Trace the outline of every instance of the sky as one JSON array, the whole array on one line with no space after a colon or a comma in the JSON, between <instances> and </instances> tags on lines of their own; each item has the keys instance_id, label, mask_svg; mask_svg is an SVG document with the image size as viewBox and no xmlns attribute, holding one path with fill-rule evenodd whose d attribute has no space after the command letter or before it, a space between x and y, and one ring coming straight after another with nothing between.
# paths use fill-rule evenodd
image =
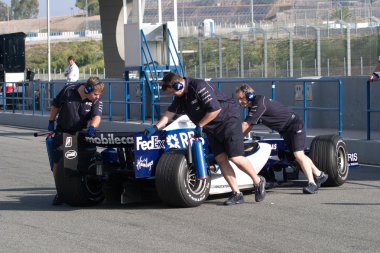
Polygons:
<instances>
[{"instance_id":1,"label":"sky","mask_svg":"<svg viewBox=\"0 0 380 253\"><path fill-rule=\"evenodd\" d=\"M76 0L49 0L50 1L50 16L63 16L75 14L80 13L79 9L75 7ZM47 15L47 0L39 0L39 17L46 17ZM4 2L8 5L10 5L11 0L0 0Z\"/></svg>"}]
</instances>

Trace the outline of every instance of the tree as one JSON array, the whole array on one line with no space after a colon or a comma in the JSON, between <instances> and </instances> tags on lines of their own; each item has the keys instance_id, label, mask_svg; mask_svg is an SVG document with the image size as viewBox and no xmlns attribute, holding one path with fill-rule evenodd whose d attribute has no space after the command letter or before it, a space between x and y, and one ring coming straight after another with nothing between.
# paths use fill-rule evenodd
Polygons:
<instances>
[{"instance_id":1,"label":"tree","mask_svg":"<svg viewBox=\"0 0 380 253\"><path fill-rule=\"evenodd\" d=\"M86 9L86 0L77 0L76 3L76 7L80 9L85 11L88 11L88 15L91 16L95 15L99 15L99 1L97 0L87 0L87 10Z\"/></svg>"},{"instance_id":2,"label":"tree","mask_svg":"<svg viewBox=\"0 0 380 253\"><path fill-rule=\"evenodd\" d=\"M18 20L23 19L37 18L38 17L39 9L39 1L37 0L12 0L11 3L11 15L12 19Z\"/></svg>"},{"instance_id":3,"label":"tree","mask_svg":"<svg viewBox=\"0 0 380 253\"><path fill-rule=\"evenodd\" d=\"M8 18L9 13L7 13L11 10L9 10L9 6L5 3L1 1L0 2L0 19L1 21L5 21L9 19Z\"/></svg>"},{"instance_id":4,"label":"tree","mask_svg":"<svg viewBox=\"0 0 380 253\"><path fill-rule=\"evenodd\" d=\"M351 18L352 18L352 14L349 8L347 7L341 7L339 8L335 8L332 13L331 18L337 20L341 20L346 22L350 22Z\"/></svg>"}]
</instances>

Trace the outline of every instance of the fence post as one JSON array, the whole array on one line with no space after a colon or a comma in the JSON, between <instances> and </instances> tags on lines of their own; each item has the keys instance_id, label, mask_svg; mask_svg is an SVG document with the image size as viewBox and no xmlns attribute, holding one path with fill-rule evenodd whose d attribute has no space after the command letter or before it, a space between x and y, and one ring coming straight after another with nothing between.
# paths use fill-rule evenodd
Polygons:
<instances>
[{"instance_id":1,"label":"fence post","mask_svg":"<svg viewBox=\"0 0 380 253\"><path fill-rule=\"evenodd\" d=\"M367 140L370 140L371 138L371 101L370 90L370 86L371 82L369 81L367 81Z\"/></svg>"},{"instance_id":2,"label":"fence post","mask_svg":"<svg viewBox=\"0 0 380 253\"><path fill-rule=\"evenodd\" d=\"M304 114L304 122L305 132L307 129L307 122L308 124L307 119L307 83L305 80L303 83L303 88L304 92L303 96L304 102L303 100Z\"/></svg>"}]
</instances>

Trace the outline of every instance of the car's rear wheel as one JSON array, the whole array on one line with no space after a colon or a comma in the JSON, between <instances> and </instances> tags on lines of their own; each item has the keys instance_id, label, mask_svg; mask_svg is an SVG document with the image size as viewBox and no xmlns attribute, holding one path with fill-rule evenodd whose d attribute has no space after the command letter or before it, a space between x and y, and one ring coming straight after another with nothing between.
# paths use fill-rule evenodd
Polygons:
<instances>
[{"instance_id":1,"label":"car's rear wheel","mask_svg":"<svg viewBox=\"0 0 380 253\"><path fill-rule=\"evenodd\" d=\"M156 178L155 183L157 192L161 200L168 205L176 207L195 207L201 205L206 200L209 195L211 178L209 176L207 179L199 180L196 177L195 170L192 165L188 165L186 157L183 152L176 150L172 150L162 155L157 165L155 174Z\"/></svg>"},{"instance_id":2,"label":"car's rear wheel","mask_svg":"<svg viewBox=\"0 0 380 253\"><path fill-rule=\"evenodd\" d=\"M312 160L319 170L326 172L329 176L328 180L322 186L339 186L343 184L346 180L348 176L348 171L349 171L347 154L345 142L337 135L322 135L314 138L310 146L310 151L309 155Z\"/></svg>"},{"instance_id":3,"label":"car's rear wheel","mask_svg":"<svg viewBox=\"0 0 380 253\"><path fill-rule=\"evenodd\" d=\"M55 177L57 192L60 197L62 201L72 206L90 206L95 205L103 201L104 197L102 190L102 183L98 177L94 175L88 174L84 174L61 167L57 169L57 172ZM95 170L95 162L89 166L89 170Z\"/></svg>"},{"instance_id":4,"label":"car's rear wheel","mask_svg":"<svg viewBox=\"0 0 380 253\"><path fill-rule=\"evenodd\" d=\"M79 159L77 170L75 170L64 168L64 164L63 159L58 163L58 167L55 176L55 180L58 196L59 194L61 200L66 203L73 206L90 206L95 205L103 201L104 197L102 189L103 181L102 183L101 178L96 175L96 167L95 160L96 148L90 148L84 149L80 148Z\"/></svg>"}]
</instances>

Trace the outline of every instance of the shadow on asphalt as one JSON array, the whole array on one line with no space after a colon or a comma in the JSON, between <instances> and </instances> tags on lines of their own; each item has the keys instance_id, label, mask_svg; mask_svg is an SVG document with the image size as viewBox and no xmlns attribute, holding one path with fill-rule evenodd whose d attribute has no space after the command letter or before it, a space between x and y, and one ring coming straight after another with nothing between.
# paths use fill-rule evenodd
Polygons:
<instances>
[{"instance_id":1,"label":"shadow on asphalt","mask_svg":"<svg viewBox=\"0 0 380 253\"><path fill-rule=\"evenodd\" d=\"M175 209L162 203L157 196L153 196L144 201L132 204L124 205L117 201L106 200L102 203L96 206L88 207L73 207L68 205L52 206L51 203L56 192L55 187L38 187L34 188L31 187L27 188L8 188L0 189L0 194L4 196L8 200L4 201L0 201L0 210L17 210L40 211L74 211L80 209L118 209L133 210L156 209ZM365 166L363 167L358 167L350 170L349 177L345 185L350 187L361 187L364 189L373 188L380 189L380 183L376 183L380 181L380 167L375 167ZM266 190L268 194L279 192L293 188L299 188L301 192L286 194L302 194L301 189L307 182L303 180L294 180L296 181L284 182L280 182L280 186ZM208 201L203 204L212 205L223 205L224 200L229 197L229 193L224 194L214 195L209 196ZM324 203L327 205L344 205L348 206L353 205L361 206L370 205L380 205L380 203ZM244 195L248 195L253 194L251 189L244 192ZM328 189L344 190L344 188L338 187L327 188Z\"/></svg>"}]
</instances>

